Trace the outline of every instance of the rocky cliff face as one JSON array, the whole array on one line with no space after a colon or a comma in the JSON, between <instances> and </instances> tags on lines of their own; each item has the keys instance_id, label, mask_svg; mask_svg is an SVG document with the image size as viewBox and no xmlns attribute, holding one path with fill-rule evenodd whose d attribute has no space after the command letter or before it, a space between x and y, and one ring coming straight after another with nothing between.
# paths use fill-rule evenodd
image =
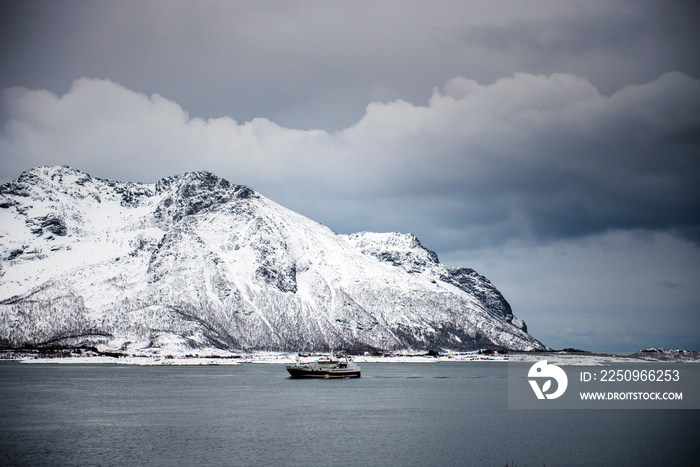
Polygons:
<instances>
[{"instance_id":1,"label":"rocky cliff face","mask_svg":"<svg viewBox=\"0 0 700 467\"><path fill-rule=\"evenodd\" d=\"M246 186L234 185L210 173L198 172L166 178L154 184L123 183L99 179L66 167L41 167L25 171L18 179L0 187L0 346L91 343L133 352L148 349L190 350L216 348L231 350L363 350L436 349L468 350L486 347L502 347L521 350L542 349L542 344L527 334L525 324L514 316L506 300L487 279L468 268L446 267L412 235L365 233L342 236L265 198Z\"/></svg>"}]
</instances>

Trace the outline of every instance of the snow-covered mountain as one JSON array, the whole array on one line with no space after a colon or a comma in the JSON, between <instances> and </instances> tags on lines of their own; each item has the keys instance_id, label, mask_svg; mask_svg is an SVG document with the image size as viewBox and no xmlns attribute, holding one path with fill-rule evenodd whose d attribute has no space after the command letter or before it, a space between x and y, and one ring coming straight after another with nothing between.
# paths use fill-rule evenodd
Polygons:
<instances>
[{"instance_id":1,"label":"snow-covered mountain","mask_svg":"<svg viewBox=\"0 0 700 467\"><path fill-rule=\"evenodd\" d=\"M128 352L211 349L242 350L354 350L442 349L463 350L492 347L526 350L545 348L526 332L525 323L514 317L506 300L488 280L469 268L452 268L440 264L435 253L423 247L415 236L396 233L360 233L344 236L275 203L246 186L236 185L204 171L165 178L154 184L125 183L99 179L67 167L39 167L26 171L16 180L0 187L0 345L7 347L56 343L68 345L95 344Z\"/></svg>"}]
</instances>

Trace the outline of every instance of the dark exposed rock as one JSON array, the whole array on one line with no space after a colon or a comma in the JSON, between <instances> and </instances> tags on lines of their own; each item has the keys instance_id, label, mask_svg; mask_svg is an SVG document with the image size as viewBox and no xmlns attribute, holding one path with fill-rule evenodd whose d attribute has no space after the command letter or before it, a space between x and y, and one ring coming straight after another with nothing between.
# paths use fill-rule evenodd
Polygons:
<instances>
[{"instance_id":1,"label":"dark exposed rock","mask_svg":"<svg viewBox=\"0 0 700 467\"><path fill-rule=\"evenodd\" d=\"M499 290L495 288L489 280L472 269L463 267L446 267L447 274L442 277L443 280L454 285L468 293L472 294L488 306L489 309L505 318L510 322L514 318L510 304L505 299ZM521 329L527 332L526 324L522 323Z\"/></svg>"},{"instance_id":2,"label":"dark exposed rock","mask_svg":"<svg viewBox=\"0 0 700 467\"><path fill-rule=\"evenodd\" d=\"M235 199L246 199L254 195L254 191L244 186L235 186L226 180L218 177L208 172L193 172L180 176L169 177L159 181L156 185L155 193L169 193L158 206L155 211L156 219L166 223L177 222L186 216L194 215L205 210L223 205Z\"/></svg>"},{"instance_id":3,"label":"dark exposed rock","mask_svg":"<svg viewBox=\"0 0 700 467\"><path fill-rule=\"evenodd\" d=\"M49 214L43 217L38 218L41 227L44 231L48 231L56 235L61 236L65 236L67 232L66 226L62 218L57 215L53 214Z\"/></svg>"}]
</instances>

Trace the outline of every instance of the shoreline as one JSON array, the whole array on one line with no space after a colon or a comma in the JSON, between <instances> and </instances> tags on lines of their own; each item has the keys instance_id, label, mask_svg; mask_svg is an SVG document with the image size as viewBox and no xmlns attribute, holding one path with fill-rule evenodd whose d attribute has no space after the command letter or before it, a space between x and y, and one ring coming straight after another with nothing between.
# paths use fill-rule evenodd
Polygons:
<instances>
[{"instance_id":1,"label":"shoreline","mask_svg":"<svg viewBox=\"0 0 700 467\"><path fill-rule=\"evenodd\" d=\"M406 353L390 355L350 355L356 363L424 363L461 362L465 363L476 362L533 362L544 360L562 366L607 366L617 363L700 363L698 352L676 351L644 351L625 356L612 354L556 351L548 352L514 352L503 354L474 351L470 352L454 352L436 355ZM57 356L23 355L19 352L6 352L0 357L0 362L15 362L23 364L100 364L133 365L172 365L185 366L259 364L294 364L299 354L278 352L259 352L235 354L224 353L213 355L163 355L151 354L119 355L115 354L101 355L67 355Z\"/></svg>"}]
</instances>

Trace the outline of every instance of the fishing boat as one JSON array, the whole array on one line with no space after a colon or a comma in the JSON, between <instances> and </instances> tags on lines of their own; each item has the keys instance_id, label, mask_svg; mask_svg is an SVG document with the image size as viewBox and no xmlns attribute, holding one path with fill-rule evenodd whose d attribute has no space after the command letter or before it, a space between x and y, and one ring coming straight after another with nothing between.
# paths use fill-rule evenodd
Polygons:
<instances>
[{"instance_id":1,"label":"fishing boat","mask_svg":"<svg viewBox=\"0 0 700 467\"><path fill-rule=\"evenodd\" d=\"M323 355L315 357L311 360L298 357L295 365L287 365L286 368L292 378L357 378L361 376L361 372L360 367L353 363L346 353L340 354Z\"/></svg>"}]
</instances>

